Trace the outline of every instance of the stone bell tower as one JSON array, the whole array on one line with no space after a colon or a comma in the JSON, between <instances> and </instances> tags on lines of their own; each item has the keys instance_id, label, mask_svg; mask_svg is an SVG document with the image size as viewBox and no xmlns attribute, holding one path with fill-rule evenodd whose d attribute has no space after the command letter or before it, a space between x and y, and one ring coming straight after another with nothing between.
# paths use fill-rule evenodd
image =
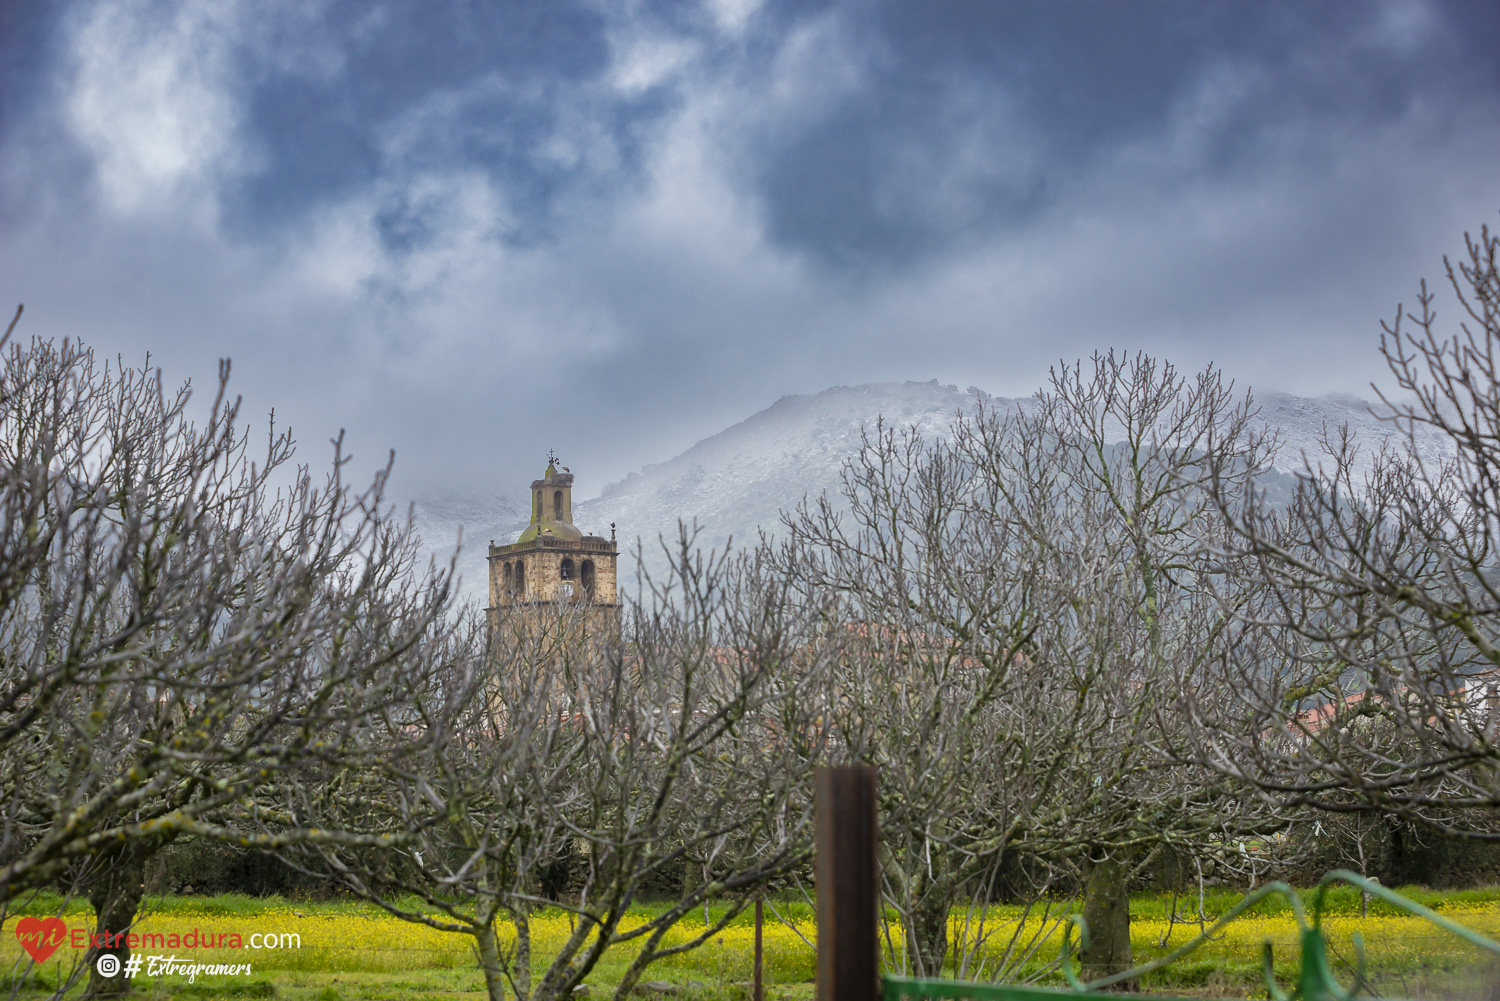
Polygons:
<instances>
[{"instance_id":1,"label":"stone bell tower","mask_svg":"<svg viewBox=\"0 0 1500 1001\"><path fill-rule=\"evenodd\" d=\"M532 482L530 523L514 544L489 547L489 619L493 630L503 618L514 619L517 614L542 621L574 608L587 633L596 636L617 640L620 628L616 570L618 553L611 525L611 539L585 534L573 524L571 496L573 476L566 468L559 473L556 457L549 454L549 463L542 478Z\"/></svg>"}]
</instances>

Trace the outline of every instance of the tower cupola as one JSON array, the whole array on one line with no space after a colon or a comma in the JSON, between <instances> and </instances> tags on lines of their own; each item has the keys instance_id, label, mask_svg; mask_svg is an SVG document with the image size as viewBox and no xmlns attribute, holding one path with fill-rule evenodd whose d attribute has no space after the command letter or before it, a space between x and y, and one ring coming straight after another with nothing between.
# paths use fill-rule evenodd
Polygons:
<instances>
[{"instance_id":1,"label":"tower cupola","mask_svg":"<svg viewBox=\"0 0 1500 1001\"><path fill-rule=\"evenodd\" d=\"M549 454L549 463L542 478L531 482L531 521L516 542L523 543L542 537L551 537L560 541L575 542L583 539L583 532L572 523L571 496L573 477L570 471L559 471L556 457Z\"/></svg>"}]
</instances>

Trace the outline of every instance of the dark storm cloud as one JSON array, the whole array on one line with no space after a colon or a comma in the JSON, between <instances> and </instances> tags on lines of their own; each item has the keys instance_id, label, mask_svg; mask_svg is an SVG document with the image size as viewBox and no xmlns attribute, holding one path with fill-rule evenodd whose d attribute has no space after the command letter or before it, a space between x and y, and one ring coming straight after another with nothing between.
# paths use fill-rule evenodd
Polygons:
<instances>
[{"instance_id":1,"label":"dark storm cloud","mask_svg":"<svg viewBox=\"0 0 1500 1001\"><path fill-rule=\"evenodd\" d=\"M746 158L762 192L771 232L779 241L836 264L887 263L899 265L1005 227L1024 226L1074 195L1126 145L1162 141L1195 100L1214 104L1190 155L1160 167L1149 185L1175 184L1187 176L1254 170L1283 152L1277 144L1288 127L1336 143L1350 129L1398 119L1419 106L1435 117L1496 89L1500 7L1457 3L1430 14L1358 1L1317 5L1186 1L1109 4L1083 0L1022 4L975 1L931 5L891 2L860 9L847 19L864 68L863 81L817 117L785 131L772 127Z\"/></svg>"},{"instance_id":2,"label":"dark storm cloud","mask_svg":"<svg viewBox=\"0 0 1500 1001\"><path fill-rule=\"evenodd\" d=\"M499 236L530 243L546 232L551 207L560 193L603 184L580 163L562 164L543 149L574 104L592 100L579 90L608 69L609 49L599 14L567 3L531 4L336 5L316 27L327 49L339 52L339 71L320 75L268 74L250 90L248 130L263 151L261 168L230 201L236 225L286 225L329 198L338 198L394 169L416 171L465 162L483 170L510 192L521 210ZM620 172L639 167L634 129L662 110L647 99L594 108L591 112L620 151ZM383 209L382 230L395 248L422 239L422 207L408 202ZM410 124L399 142L393 142L388 129L403 120Z\"/></svg>"},{"instance_id":3,"label":"dark storm cloud","mask_svg":"<svg viewBox=\"0 0 1500 1001\"><path fill-rule=\"evenodd\" d=\"M216 357L230 354L253 413L275 406L314 443L346 424L366 465L396 445L410 489L514 488L552 446L594 485L679 449L785 394L877 379L938 378L1010 395L1030 392L1056 358L1113 346L1163 351L1189 368L1214 359L1243 379L1304 392L1359 389L1379 369L1371 347L1376 320L1500 205L1499 7L1476 3L843 3L339 3L124 0L0 4L0 297L28 301L28 333L78 336L135 359L151 348L173 375L210 375Z\"/></svg>"}]
</instances>

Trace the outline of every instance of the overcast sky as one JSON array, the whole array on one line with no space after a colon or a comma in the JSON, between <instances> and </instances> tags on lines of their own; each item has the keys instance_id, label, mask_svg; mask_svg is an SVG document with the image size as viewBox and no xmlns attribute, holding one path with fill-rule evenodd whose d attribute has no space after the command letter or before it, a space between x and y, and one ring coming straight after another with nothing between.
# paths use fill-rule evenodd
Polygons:
<instances>
[{"instance_id":1,"label":"overcast sky","mask_svg":"<svg viewBox=\"0 0 1500 1001\"><path fill-rule=\"evenodd\" d=\"M1380 373L1377 324L1482 223L1500 224L1500 5L1493 2L1093 2L639 3L243 0L50 3L0 1L0 304L26 303L25 335L81 337L108 355L157 359L173 378L210 382L219 356L234 358L234 384L258 416L274 405L315 461L339 426L348 426L359 464L372 469L392 446L408 492L523 491L553 447L572 465L584 497L638 465L661 460L786 395L859 382L932 378L1010 396L1034 391L1053 361L1112 347L1155 351L1190 369L1213 360L1243 383L1307 394L1360 392Z\"/></svg>"}]
</instances>

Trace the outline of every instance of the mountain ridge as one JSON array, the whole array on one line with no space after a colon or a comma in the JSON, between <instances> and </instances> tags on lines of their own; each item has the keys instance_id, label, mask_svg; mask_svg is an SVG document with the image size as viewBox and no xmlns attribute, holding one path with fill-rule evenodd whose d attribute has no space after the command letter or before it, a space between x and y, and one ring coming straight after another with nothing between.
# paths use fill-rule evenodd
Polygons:
<instances>
[{"instance_id":1,"label":"mountain ridge","mask_svg":"<svg viewBox=\"0 0 1500 1001\"><path fill-rule=\"evenodd\" d=\"M619 529L621 586L630 589L637 570L636 545L646 570L658 575L666 562L657 539L676 539L679 521L699 525L698 545L717 547L754 540L761 530L775 531L781 511L794 506L804 497L837 490L843 462L858 451L861 432L879 419L929 435L945 433L955 415L981 402L998 407L1024 406L1028 399L994 397L973 386L966 390L932 381L833 386L815 394L787 395L741 421L704 438L676 456L648 465L600 488L596 495L574 503L574 522L583 530L606 536L611 522ZM416 499L418 530L435 554L451 553L461 525L465 542L458 561L464 595L483 601L486 587L485 540L512 541L527 524L527 507L504 494L482 499L451 494ZM1278 429L1283 439L1274 464L1284 474L1304 469L1303 454L1317 455L1323 433L1347 422L1368 451L1394 432L1392 425L1376 416L1377 404L1344 394L1313 398L1268 392L1257 396L1259 426ZM1423 443L1423 453L1444 451L1444 442L1435 435Z\"/></svg>"}]
</instances>

